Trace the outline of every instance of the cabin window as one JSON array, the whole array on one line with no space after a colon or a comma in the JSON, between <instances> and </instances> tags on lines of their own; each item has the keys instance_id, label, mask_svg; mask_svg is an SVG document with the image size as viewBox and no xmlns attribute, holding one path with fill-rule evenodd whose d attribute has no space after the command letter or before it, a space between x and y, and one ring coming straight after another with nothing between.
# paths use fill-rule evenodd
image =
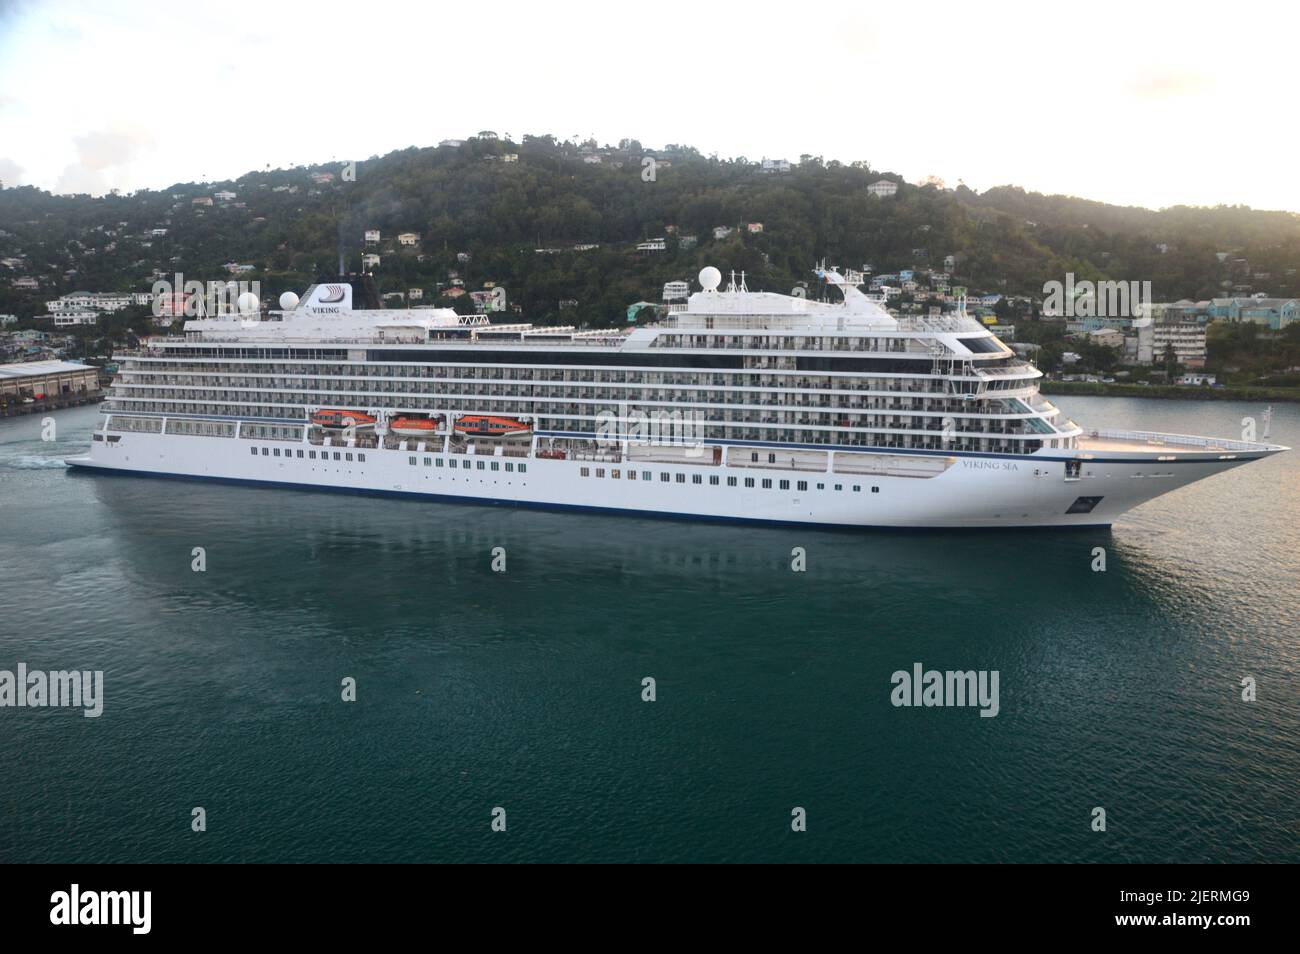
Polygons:
<instances>
[{"instance_id":1,"label":"cabin window","mask_svg":"<svg viewBox=\"0 0 1300 954\"><path fill-rule=\"evenodd\" d=\"M737 484L737 478L733 476L727 476L727 486L731 487L735 487Z\"/></svg>"},{"instance_id":2,"label":"cabin window","mask_svg":"<svg viewBox=\"0 0 1300 954\"><path fill-rule=\"evenodd\" d=\"M679 473L675 475L677 483L685 483L685 474Z\"/></svg>"},{"instance_id":3,"label":"cabin window","mask_svg":"<svg viewBox=\"0 0 1300 954\"><path fill-rule=\"evenodd\" d=\"M499 471L500 467L499 462L493 461L490 469L494 471Z\"/></svg>"},{"instance_id":4,"label":"cabin window","mask_svg":"<svg viewBox=\"0 0 1300 954\"><path fill-rule=\"evenodd\" d=\"M366 458L365 454L359 454L358 457L358 461L361 462L365 462Z\"/></svg>"},{"instance_id":5,"label":"cabin window","mask_svg":"<svg viewBox=\"0 0 1300 954\"><path fill-rule=\"evenodd\" d=\"M514 464L511 462L505 462L505 472L514 472Z\"/></svg>"},{"instance_id":6,"label":"cabin window","mask_svg":"<svg viewBox=\"0 0 1300 954\"><path fill-rule=\"evenodd\" d=\"M806 481L797 481L797 491L807 491L808 485Z\"/></svg>"},{"instance_id":7,"label":"cabin window","mask_svg":"<svg viewBox=\"0 0 1300 954\"><path fill-rule=\"evenodd\" d=\"M280 455L280 449L276 447L273 451L273 456L279 457Z\"/></svg>"},{"instance_id":8,"label":"cabin window","mask_svg":"<svg viewBox=\"0 0 1300 954\"><path fill-rule=\"evenodd\" d=\"M768 453L768 463L775 463L776 457L775 453Z\"/></svg>"},{"instance_id":9,"label":"cabin window","mask_svg":"<svg viewBox=\"0 0 1300 954\"><path fill-rule=\"evenodd\" d=\"M445 467L445 460L439 457L436 461L436 467Z\"/></svg>"},{"instance_id":10,"label":"cabin window","mask_svg":"<svg viewBox=\"0 0 1300 954\"><path fill-rule=\"evenodd\" d=\"M747 488L753 488L755 484L754 478L747 477L744 481L744 486Z\"/></svg>"},{"instance_id":11,"label":"cabin window","mask_svg":"<svg viewBox=\"0 0 1300 954\"><path fill-rule=\"evenodd\" d=\"M818 490L823 490L825 489L825 485L823 482L819 482L816 486L817 491Z\"/></svg>"},{"instance_id":12,"label":"cabin window","mask_svg":"<svg viewBox=\"0 0 1300 954\"><path fill-rule=\"evenodd\" d=\"M621 469L613 469L611 472L611 477L614 479L619 479L621 476Z\"/></svg>"},{"instance_id":13,"label":"cabin window","mask_svg":"<svg viewBox=\"0 0 1300 954\"><path fill-rule=\"evenodd\" d=\"M408 458L408 464L414 466L417 462L417 458L413 456ZM337 453L335 456L337 457Z\"/></svg>"},{"instance_id":14,"label":"cabin window","mask_svg":"<svg viewBox=\"0 0 1300 954\"><path fill-rule=\"evenodd\" d=\"M834 486L834 490L836 491L840 491L843 489L843 485L839 484L835 484Z\"/></svg>"},{"instance_id":15,"label":"cabin window","mask_svg":"<svg viewBox=\"0 0 1300 954\"><path fill-rule=\"evenodd\" d=\"M636 471L629 469L627 473L627 478L630 480L636 480L638 475Z\"/></svg>"},{"instance_id":16,"label":"cabin window","mask_svg":"<svg viewBox=\"0 0 1300 954\"><path fill-rule=\"evenodd\" d=\"M879 493L879 487L874 485L871 489L872 494L873 493Z\"/></svg>"},{"instance_id":17,"label":"cabin window","mask_svg":"<svg viewBox=\"0 0 1300 954\"><path fill-rule=\"evenodd\" d=\"M296 453L296 457L300 459L304 457L304 453L303 450L297 450Z\"/></svg>"},{"instance_id":18,"label":"cabin window","mask_svg":"<svg viewBox=\"0 0 1300 954\"><path fill-rule=\"evenodd\" d=\"M758 456L757 452L751 452L751 462L758 462Z\"/></svg>"},{"instance_id":19,"label":"cabin window","mask_svg":"<svg viewBox=\"0 0 1300 954\"><path fill-rule=\"evenodd\" d=\"M605 468L597 468L595 473L597 478L601 478L605 477Z\"/></svg>"},{"instance_id":20,"label":"cabin window","mask_svg":"<svg viewBox=\"0 0 1300 954\"><path fill-rule=\"evenodd\" d=\"M317 456L317 452L313 450L308 452L310 459L315 460Z\"/></svg>"},{"instance_id":21,"label":"cabin window","mask_svg":"<svg viewBox=\"0 0 1300 954\"><path fill-rule=\"evenodd\" d=\"M481 470L485 470L485 463L482 461L477 461L477 469Z\"/></svg>"},{"instance_id":22,"label":"cabin window","mask_svg":"<svg viewBox=\"0 0 1300 954\"><path fill-rule=\"evenodd\" d=\"M660 472L660 478L661 482L669 482L670 478L669 474L665 472Z\"/></svg>"},{"instance_id":23,"label":"cabin window","mask_svg":"<svg viewBox=\"0 0 1300 954\"><path fill-rule=\"evenodd\" d=\"M590 477L590 468L586 467L580 467L580 477Z\"/></svg>"},{"instance_id":24,"label":"cabin window","mask_svg":"<svg viewBox=\"0 0 1300 954\"><path fill-rule=\"evenodd\" d=\"M423 457L423 465L427 467L432 466L432 457Z\"/></svg>"},{"instance_id":25,"label":"cabin window","mask_svg":"<svg viewBox=\"0 0 1300 954\"><path fill-rule=\"evenodd\" d=\"M256 456L258 452L257 448L255 447L250 447L250 451L252 455Z\"/></svg>"},{"instance_id":26,"label":"cabin window","mask_svg":"<svg viewBox=\"0 0 1300 954\"><path fill-rule=\"evenodd\" d=\"M692 477L692 484L702 484L702 476L698 474L694 474Z\"/></svg>"},{"instance_id":27,"label":"cabin window","mask_svg":"<svg viewBox=\"0 0 1300 954\"><path fill-rule=\"evenodd\" d=\"M861 490L861 486L859 485L854 485L852 489L853 489L853 492L860 492Z\"/></svg>"},{"instance_id":28,"label":"cabin window","mask_svg":"<svg viewBox=\"0 0 1300 954\"><path fill-rule=\"evenodd\" d=\"M353 459L353 454L349 452L345 454L345 460L351 462Z\"/></svg>"},{"instance_id":29,"label":"cabin window","mask_svg":"<svg viewBox=\"0 0 1300 954\"><path fill-rule=\"evenodd\" d=\"M762 489L772 489L772 480L767 478L762 480Z\"/></svg>"},{"instance_id":30,"label":"cabin window","mask_svg":"<svg viewBox=\"0 0 1300 954\"><path fill-rule=\"evenodd\" d=\"M788 480L781 480L779 483L779 489L788 490L790 485Z\"/></svg>"},{"instance_id":31,"label":"cabin window","mask_svg":"<svg viewBox=\"0 0 1300 954\"><path fill-rule=\"evenodd\" d=\"M641 479L645 481L652 480L652 473L648 471L643 471L641 474Z\"/></svg>"},{"instance_id":32,"label":"cabin window","mask_svg":"<svg viewBox=\"0 0 1300 954\"><path fill-rule=\"evenodd\" d=\"M520 463L517 470L521 473L526 472L527 468L526 464Z\"/></svg>"},{"instance_id":33,"label":"cabin window","mask_svg":"<svg viewBox=\"0 0 1300 954\"><path fill-rule=\"evenodd\" d=\"M337 461L340 460L340 452L335 451L333 454L333 460ZM411 458L411 462L414 463L415 458Z\"/></svg>"},{"instance_id":34,"label":"cabin window","mask_svg":"<svg viewBox=\"0 0 1300 954\"><path fill-rule=\"evenodd\" d=\"M709 480L710 485L715 486L719 485L719 477L716 475L710 475Z\"/></svg>"}]
</instances>

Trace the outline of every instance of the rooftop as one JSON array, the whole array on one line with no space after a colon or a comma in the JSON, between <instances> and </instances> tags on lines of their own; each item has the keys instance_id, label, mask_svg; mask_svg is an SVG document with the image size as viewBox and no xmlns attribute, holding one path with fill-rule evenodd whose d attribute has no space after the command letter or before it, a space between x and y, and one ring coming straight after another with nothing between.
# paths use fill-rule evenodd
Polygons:
<instances>
[{"instance_id":1,"label":"rooftop","mask_svg":"<svg viewBox=\"0 0 1300 954\"><path fill-rule=\"evenodd\" d=\"M87 365L57 360L47 360L45 361L23 362L0 365L0 379L7 379L91 370L96 370Z\"/></svg>"}]
</instances>

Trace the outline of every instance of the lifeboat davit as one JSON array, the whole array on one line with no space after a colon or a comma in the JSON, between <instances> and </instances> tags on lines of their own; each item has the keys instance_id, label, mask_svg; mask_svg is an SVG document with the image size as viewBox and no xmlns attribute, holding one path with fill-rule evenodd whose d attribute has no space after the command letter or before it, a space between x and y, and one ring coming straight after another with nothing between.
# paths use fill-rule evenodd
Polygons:
<instances>
[{"instance_id":1,"label":"lifeboat davit","mask_svg":"<svg viewBox=\"0 0 1300 954\"><path fill-rule=\"evenodd\" d=\"M373 426L376 422L376 417L355 410L321 409L313 414L311 418L312 424L326 429L339 430L350 428L365 427Z\"/></svg>"},{"instance_id":2,"label":"lifeboat davit","mask_svg":"<svg viewBox=\"0 0 1300 954\"><path fill-rule=\"evenodd\" d=\"M389 423L389 430L395 435L408 438L425 438L435 436L438 429L438 420L431 418L405 417L396 417Z\"/></svg>"},{"instance_id":3,"label":"lifeboat davit","mask_svg":"<svg viewBox=\"0 0 1300 954\"><path fill-rule=\"evenodd\" d=\"M509 437L531 434L532 426L513 418L481 415L467 415L458 419L454 428L458 433L470 436L489 437Z\"/></svg>"}]
</instances>

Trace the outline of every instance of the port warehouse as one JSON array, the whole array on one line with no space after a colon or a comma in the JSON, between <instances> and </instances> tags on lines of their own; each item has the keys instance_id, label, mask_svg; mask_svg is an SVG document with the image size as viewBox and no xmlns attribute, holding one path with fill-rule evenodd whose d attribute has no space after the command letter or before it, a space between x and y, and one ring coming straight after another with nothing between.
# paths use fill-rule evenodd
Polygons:
<instances>
[{"instance_id":1,"label":"port warehouse","mask_svg":"<svg viewBox=\"0 0 1300 954\"><path fill-rule=\"evenodd\" d=\"M31 401L42 401L58 404L65 402L76 403L97 399L102 396L97 368L67 361L50 360L0 365L0 405L13 405Z\"/></svg>"}]
</instances>

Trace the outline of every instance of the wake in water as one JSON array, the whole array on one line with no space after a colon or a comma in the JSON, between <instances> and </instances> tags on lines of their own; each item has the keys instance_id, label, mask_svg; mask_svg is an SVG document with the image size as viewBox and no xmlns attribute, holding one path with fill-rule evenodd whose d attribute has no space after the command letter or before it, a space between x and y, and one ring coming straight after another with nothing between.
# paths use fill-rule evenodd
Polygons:
<instances>
[{"instance_id":1,"label":"wake in water","mask_svg":"<svg viewBox=\"0 0 1300 954\"><path fill-rule=\"evenodd\" d=\"M0 457L0 467L16 470L61 469L68 467L65 459L61 457L48 457L32 455L22 455L9 458Z\"/></svg>"}]
</instances>

